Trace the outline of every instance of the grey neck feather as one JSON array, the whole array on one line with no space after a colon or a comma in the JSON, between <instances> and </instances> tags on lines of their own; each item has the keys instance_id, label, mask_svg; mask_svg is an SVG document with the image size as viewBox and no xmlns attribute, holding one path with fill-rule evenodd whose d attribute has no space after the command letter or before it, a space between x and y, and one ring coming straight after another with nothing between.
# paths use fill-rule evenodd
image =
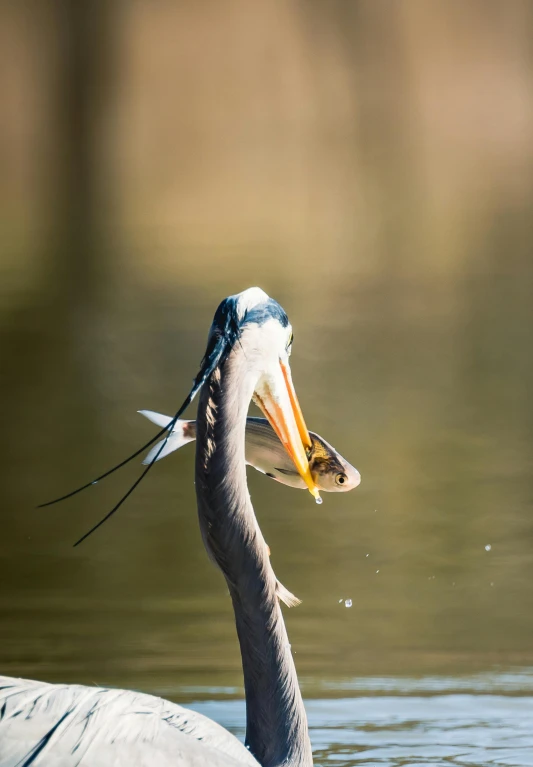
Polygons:
<instances>
[{"instance_id":1,"label":"grey neck feather","mask_svg":"<svg viewBox=\"0 0 533 767\"><path fill-rule=\"evenodd\" d=\"M263 767L293 766L308 767L313 764L306 716L286 630L276 592L276 577L271 566L265 542L257 523L247 488L244 450L246 417L255 382L247 370L246 358L241 347L236 347L221 368L215 371L202 389L198 407L196 461L196 488L200 528L207 551L223 572L232 598L243 666L247 713L246 745Z\"/></svg>"}]
</instances>

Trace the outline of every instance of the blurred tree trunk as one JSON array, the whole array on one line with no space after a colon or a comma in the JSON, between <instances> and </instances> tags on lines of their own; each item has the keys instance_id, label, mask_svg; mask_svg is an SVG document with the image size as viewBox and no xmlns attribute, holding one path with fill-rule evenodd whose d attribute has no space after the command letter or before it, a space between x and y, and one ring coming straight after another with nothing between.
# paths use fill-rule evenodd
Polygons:
<instances>
[{"instance_id":1,"label":"blurred tree trunk","mask_svg":"<svg viewBox=\"0 0 533 767\"><path fill-rule=\"evenodd\" d=\"M46 276L39 296L29 293L16 306L4 325L3 342L3 369L10 372L2 382L2 398L11 405L7 410L3 444L6 449L23 458L28 435L33 434L47 446L41 465L31 467L46 484L46 478L54 475L53 453L64 456L83 455L86 464L91 450L99 441L101 394L98 379L101 374L101 344L105 328L102 276L106 268L105 214L108 172L106 167L102 131L113 80L113 56L117 10L116 4L107 0L53 0L39 20L43 22L42 47L54 51L51 57L43 56L43 66L55 67L54 86L43 100L50 112L45 147L47 228L41 249L46 264ZM14 506L20 506L24 488L8 478L2 493L8 509L10 496L18 499ZM40 402L35 397L35 377L39 380ZM23 14L43 9L21 8Z\"/></svg>"},{"instance_id":2,"label":"blurred tree trunk","mask_svg":"<svg viewBox=\"0 0 533 767\"><path fill-rule=\"evenodd\" d=\"M90 304L98 298L98 277L104 266L103 234L105 213L107 171L101 133L113 79L113 44L116 10L116 4L107 0L56 0L58 47L57 131L52 140L55 144L54 154L58 159L57 176L58 196L56 206L56 241L54 245L62 262L60 281L78 312L80 304Z\"/></svg>"}]
</instances>

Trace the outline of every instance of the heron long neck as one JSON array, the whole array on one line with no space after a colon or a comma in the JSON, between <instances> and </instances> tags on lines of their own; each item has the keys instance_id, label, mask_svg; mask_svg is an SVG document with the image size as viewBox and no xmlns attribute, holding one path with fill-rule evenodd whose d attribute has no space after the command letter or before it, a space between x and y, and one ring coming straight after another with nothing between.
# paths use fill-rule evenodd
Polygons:
<instances>
[{"instance_id":1,"label":"heron long neck","mask_svg":"<svg viewBox=\"0 0 533 767\"><path fill-rule=\"evenodd\" d=\"M224 573L232 598L243 666L247 713L246 745L263 767L277 767L281 765L304 767L313 765L306 716L285 626L276 592L276 578L271 566L265 543L257 523L247 488L244 451L246 416L255 381L246 373L246 358L239 348L233 352L221 368L216 370L202 390L198 408L196 462L196 490L201 531L208 552Z\"/></svg>"}]
</instances>

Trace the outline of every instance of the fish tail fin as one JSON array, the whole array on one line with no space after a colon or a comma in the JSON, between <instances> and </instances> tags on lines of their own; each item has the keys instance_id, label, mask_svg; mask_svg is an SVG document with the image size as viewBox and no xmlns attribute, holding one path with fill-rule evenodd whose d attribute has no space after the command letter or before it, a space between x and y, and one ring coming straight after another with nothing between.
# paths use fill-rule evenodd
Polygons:
<instances>
[{"instance_id":1,"label":"fish tail fin","mask_svg":"<svg viewBox=\"0 0 533 767\"><path fill-rule=\"evenodd\" d=\"M284 587L278 579L276 586L276 594L279 599L289 608L297 606L301 604L301 600Z\"/></svg>"},{"instance_id":2,"label":"fish tail fin","mask_svg":"<svg viewBox=\"0 0 533 767\"><path fill-rule=\"evenodd\" d=\"M137 412L145 417L152 422L161 427L167 427L171 422L173 420L172 417L161 414L154 411L148 410L139 410ZM176 426L182 422L178 420L176 423Z\"/></svg>"},{"instance_id":3,"label":"fish tail fin","mask_svg":"<svg viewBox=\"0 0 533 767\"><path fill-rule=\"evenodd\" d=\"M174 425L170 434L166 439L166 443L161 450L161 447L165 439L158 442L149 452L142 462L145 466L153 461L157 461L188 443L195 440L195 436L194 429L191 429L191 422L184 420L177 420ZM164 427L170 424L173 419L170 417L150 411L137 411L160 426Z\"/></svg>"}]
</instances>

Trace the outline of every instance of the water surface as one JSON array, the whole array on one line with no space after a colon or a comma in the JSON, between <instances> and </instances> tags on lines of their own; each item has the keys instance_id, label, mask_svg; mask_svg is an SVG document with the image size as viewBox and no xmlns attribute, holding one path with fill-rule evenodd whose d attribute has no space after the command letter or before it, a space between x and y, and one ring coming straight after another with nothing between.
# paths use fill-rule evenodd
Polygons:
<instances>
[{"instance_id":1,"label":"water surface","mask_svg":"<svg viewBox=\"0 0 533 767\"><path fill-rule=\"evenodd\" d=\"M334 765L338 767L415 767L419 765L481 767L528 767L533 764L533 673L529 670L512 674L482 675L462 678L382 679L370 678L345 685L344 693L351 693L350 697L308 699L306 703L315 763L319 767ZM191 706L222 723L239 737L244 738L243 724L245 713L242 701L207 701ZM352 689L360 691L354 698Z\"/></svg>"}]
</instances>

